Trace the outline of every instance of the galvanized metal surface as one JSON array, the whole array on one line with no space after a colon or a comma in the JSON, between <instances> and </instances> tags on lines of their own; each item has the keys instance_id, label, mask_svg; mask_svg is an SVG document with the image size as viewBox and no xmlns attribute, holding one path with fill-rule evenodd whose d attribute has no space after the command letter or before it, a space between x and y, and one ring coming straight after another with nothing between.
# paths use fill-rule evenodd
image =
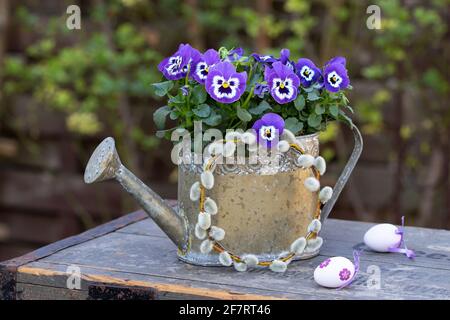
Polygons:
<instances>
[{"instance_id":1,"label":"galvanized metal surface","mask_svg":"<svg viewBox=\"0 0 450 320\"><path fill-rule=\"evenodd\" d=\"M241 255L248 253L256 254L260 260L274 259L288 250L290 245L296 238L306 235L307 227L313 217L314 209L317 202L317 195L306 190L303 183L306 178L310 176L310 172L299 168L295 160L295 153L282 154L278 165L264 163L255 165L240 164L236 165L218 165L215 171L215 187L206 194L217 202L219 209L219 214L213 217L213 224L226 230L226 236L222 243L228 251ZM113 138L107 138L96 148L87 165L84 178L87 184L114 178L132 195L149 215L179 248L178 256L185 262L202 265L220 265L217 253L203 254L199 251L200 242L193 234L198 215L198 204L189 200L189 190L193 183L200 180L201 164L180 165L178 188L178 211L174 210L132 173L122 165L118 156ZM322 222L328 216L357 161L362 151L362 139L357 127L352 127L355 138L355 147L349 160L335 187L332 199L328 201L322 211ZM299 143L307 153L317 157L319 153L318 133L298 138ZM305 259L317 255L318 251L305 254L295 259Z\"/></svg>"},{"instance_id":2,"label":"galvanized metal surface","mask_svg":"<svg viewBox=\"0 0 450 320\"><path fill-rule=\"evenodd\" d=\"M141 206L156 223L164 230L167 235L181 250L185 250L187 245L187 225L184 217L180 215L172 208L165 203L161 197L148 187L130 171L122 165L119 157L115 148L114 138L108 137L94 151L86 167L84 178L86 183L92 183L112 179L116 179L128 193L132 195Z\"/></svg>"},{"instance_id":3,"label":"galvanized metal surface","mask_svg":"<svg viewBox=\"0 0 450 320\"><path fill-rule=\"evenodd\" d=\"M354 125L352 125L352 131L354 138L354 147L349 159L344 168L333 189L333 193L332 197L324 206L321 213L321 221L323 224L328 217L338 198L349 178L359 159L363 149L363 142L361 134L357 127Z\"/></svg>"},{"instance_id":4,"label":"galvanized metal surface","mask_svg":"<svg viewBox=\"0 0 450 320\"><path fill-rule=\"evenodd\" d=\"M281 154L277 165L270 163L260 163L256 165L242 164L228 165L224 164L216 166L214 188L207 191L207 196L213 199L217 203L219 210L218 214L212 217L212 224L218 226L226 231L225 239L221 242L227 250L237 255L254 254L261 260L273 260L289 249L291 243L299 237L307 235L307 228L313 217L317 200L317 195L308 191L304 186L303 181L311 175L310 171L299 168L295 161L298 155L291 151L286 154ZM204 265L220 265L217 252L206 254L201 253L199 249L201 241L195 237L194 230L199 212L197 202L192 202L189 197L189 190L193 183L199 180L202 166L194 164L187 165L183 164L179 168L178 183L178 204L189 222L189 235L190 243L189 250L184 253L179 253L180 259L190 263ZM298 138L300 144L309 155L317 156L319 152L318 133ZM317 255L319 251L306 254L295 259L308 258Z\"/></svg>"}]
</instances>

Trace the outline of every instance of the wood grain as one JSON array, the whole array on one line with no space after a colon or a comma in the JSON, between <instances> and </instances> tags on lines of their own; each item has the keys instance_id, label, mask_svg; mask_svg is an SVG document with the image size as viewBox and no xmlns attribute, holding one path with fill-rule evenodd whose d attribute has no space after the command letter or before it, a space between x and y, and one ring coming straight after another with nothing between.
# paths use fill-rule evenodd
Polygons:
<instances>
[{"instance_id":1,"label":"wood grain","mask_svg":"<svg viewBox=\"0 0 450 320\"><path fill-rule=\"evenodd\" d=\"M51 298L92 298L95 293L97 298L164 299L336 299L450 299L450 231L419 228L406 228L407 246L417 251L418 257L413 261L400 254L383 254L371 252L362 243L363 233L374 224L330 219L326 223L322 232L325 242L319 256L309 260L293 262L284 274L278 274L265 269L253 269L245 273L236 272L231 268L194 266L179 261L176 256L176 249L158 227L148 218L143 217L138 221L115 227L113 231L94 237L28 262L17 269L17 288L21 287L22 293L16 298L29 299L39 286L57 288L61 291L46 288L41 296ZM361 271L351 287L339 291L322 288L315 284L312 276L314 268L327 257L339 255L351 258L353 248L363 249L361 260ZM77 294L69 295L67 291L67 266L78 265L82 274L82 286ZM373 277L371 273L373 269L379 270L381 277L379 290L369 286Z\"/></svg>"}]
</instances>

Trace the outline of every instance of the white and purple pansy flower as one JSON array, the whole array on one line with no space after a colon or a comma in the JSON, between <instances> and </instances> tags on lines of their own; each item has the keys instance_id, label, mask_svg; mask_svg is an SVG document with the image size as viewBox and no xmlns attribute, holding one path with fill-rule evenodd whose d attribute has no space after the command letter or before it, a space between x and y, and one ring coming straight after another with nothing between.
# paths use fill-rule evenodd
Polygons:
<instances>
[{"instance_id":1,"label":"white and purple pansy flower","mask_svg":"<svg viewBox=\"0 0 450 320\"><path fill-rule=\"evenodd\" d=\"M169 80L177 80L185 77L189 69L190 64L195 64L201 56L200 52L192 47L188 44L180 44L179 48L173 55L162 60L158 66L159 71Z\"/></svg>"},{"instance_id":2,"label":"white and purple pansy flower","mask_svg":"<svg viewBox=\"0 0 450 320\"><path fill-rule=\"evenodd\" d=\"M244 52L243 48L238 47L238 48L233 49L229 51L227 57L227 61L233 62L238 60L243 56Z\"/></svg>"},{"instance_id":3,"label":"white and purple pansy flower","mask_svg":"<svg viewBox=\"0 0 450 320\"><path fill-rule=\"evenodd\" d=\"M290 69L294 71L295 67L294 63L290 60L289 61L290 54L290 50L285 48L283 49L282 49L280 53L280 57L279 61L284 65L285 65L290 68Z\"/></svg>"},{"instance_id":4,"label":"white and purple pansy flower","mask_svg":"<svg viewBox=\"0 0 450 320\"><path fill-rule=\"evenodd\" d=\"M256 131L257 139L258 143L268 148L275 146L283 132L285 124L284 119L280 115L273 113L267 113L260 119L256 121L252 127Z\"/></svg>"},{"instance_id":5,"label":"white and purple pansy flower","mask_svg":"<svg viewBox=\"0 0 450 320\"><path fill-rule=\"evenodd\" d=\"M287 103L296 99L298 92L298 86L300 85L300 81L297 75L288 67L284 65L280 62L276 62L272 64L272 68L266 67L264 76L266 81L269 86L270 91L272 96L274 100L281 104Z\"/></svg>"},{"instance_id":6,"label":"white and purple pansy flower","mask_svg":"<svg viewBox=\"0 0 450 320\"><path fill-rule=\"evenodd\" d=\"M296 67L297 75L299 76L301 84L305 87L308 87L313 84L317 82L321 76L321 74L320 69L316 67L314 63L309 59L305 58L302 58L297 61Z\"/></svg>"},{"instance_id":7,"label":"white and purple pansy flower","mask_svg":"<svg viewBox=\"0 0 450 320\"><path fill-rule=\"evenodd\" d=\"M267 84L261 83L256 83L255 87L254 88L254 94L260 98L264 98L265 94L269 92L269 87Z\"/></svg>"},{"instance_id":8,"label":"white and purple pansy flower","mask_svg":"<svg viewBox=\"0 0 450 320\"><path fill-rule=\"evenodd\" d=\"M349 86L349 78L347 74L347 71L345 67L342 63L337 62L330 64L325 66L324 72L323 76L324 86L328 91L333 92L337 92L346 88Z\"/></svg>"},{"instance_id":9,"label":"white and purple pansy flower","mask_svg":"<svg viewBox=\"0 0 450 320\"><path fill-rule=\"evenodd\" d=\"M270 65L273 63L277 61L277 59L270 55L260 55L256 53L251 54L251 56L259 63L266 65Z\"/></svg>"},{"instance_id":10,"label":"white and purple pansy flower","mask_svg":"<svg viewBox=\"0 0 450 320\"><path fill-rule=\"evenodd\" d=\"M193 65L192 76L196 81L202 84L206 83L205 82L210 68L217 63L220 62L220 58L219 54L216 50L212 49L210 49L205 52L197 62Z\"/></svg>"},{"instance_id":11,"label":"white and purple pansy flower","mask_svg":"<svg viewBox=\"0 0 450 320\"><path fill-rule=\"evenodd\" d=\"M342 64L345 68L346 64L346 58L341 56L337 56L332 58L325 64L325 66L336 63Z\"/></svg>"},{"instance_id":12,"label":"white and purple pansy flower","mask_svg":"<svg viewBox=\"0 0 450 320\"><path fill-rule=\"evenodd\" d=\"M224 103L231 103L237 101L245 91L247 78L247 73L245 72L237 73L234 65L229 62L220 62L211 67L207 76L205 86L207 92L216 101Z\"/></svg>"}]
</instances>

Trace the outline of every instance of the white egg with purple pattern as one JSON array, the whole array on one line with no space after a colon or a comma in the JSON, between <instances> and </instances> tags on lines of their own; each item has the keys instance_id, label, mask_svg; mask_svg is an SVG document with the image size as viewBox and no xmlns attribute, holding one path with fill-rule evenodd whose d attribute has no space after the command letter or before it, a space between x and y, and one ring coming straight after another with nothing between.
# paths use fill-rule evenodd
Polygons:
<instances>
[{"instance_id":1,"label":"white egg with purple pattern","mask_svg":"<svg viewBox=\"0 0 450 320\"><path fill-rule=\"evenodd\" d=\"M316 268L314 272L314 279L316 283L324 287L333 288L337 288L347 283L353 276L355 272L355 267L352 261L344 257L332 257L325 260L318 266Z\"/></svg>"},{"instance_id":2,"label":"white egg with purple pattern","mask_svg":"<svg viewBox=\"0 0 450 320\"><path fill-rule=\"evenodd\" d=\"M365 233L364 238L364 243L371 249L378 252L389 252L389 248L396 247L398 246L401 240L401 234L397 233L398 229L395 225L384 223L382 224L378 224L372 227Z\"/></svg>"}]
</instances>

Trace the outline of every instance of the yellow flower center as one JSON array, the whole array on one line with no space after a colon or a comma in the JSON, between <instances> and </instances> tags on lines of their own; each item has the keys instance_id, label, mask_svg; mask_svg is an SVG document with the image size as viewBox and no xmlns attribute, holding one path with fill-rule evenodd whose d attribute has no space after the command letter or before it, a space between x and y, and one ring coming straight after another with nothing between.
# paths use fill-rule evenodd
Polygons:
<instances>
[{"instance_id":1,"label":"yellow flower center","mask_svg":"<svg viewBox=\"0 0 450 320\"><path fill-rule=\"evenodd\" d=\"M222 85L223 87L224 88L228 88L229 87L229 83L225 81Z\"/></svg>"},{"instance_id":2,"label":"yellow flower center","mask_svg":"<svg viewBox=\"0 0 450 320\"><path fill-rule=\"evenodd\" d=\"M282 84L281 82L280 87L282 90L285 86L285 84L283 83Z\"/></svg>"},{"instance_id":3,"label":"yellow flower center","mask_svg":"<svg viewBox=\"0 0 450 320\"><path fill-rule=\"evenodd\" d=\"M204 70L207 72L209 72L209 67L206 67Z\"/></svg>"},{"instance_id":4,"label":"yellow flower center","mask_svg":"<svg viewBox=\"0 0 450 320\"><path fill-rule=\"evenodd\" d=\"M333 82L336 82L337 80L336 76L333 76L332 79Z\"/></svg>"}]
</instances>

